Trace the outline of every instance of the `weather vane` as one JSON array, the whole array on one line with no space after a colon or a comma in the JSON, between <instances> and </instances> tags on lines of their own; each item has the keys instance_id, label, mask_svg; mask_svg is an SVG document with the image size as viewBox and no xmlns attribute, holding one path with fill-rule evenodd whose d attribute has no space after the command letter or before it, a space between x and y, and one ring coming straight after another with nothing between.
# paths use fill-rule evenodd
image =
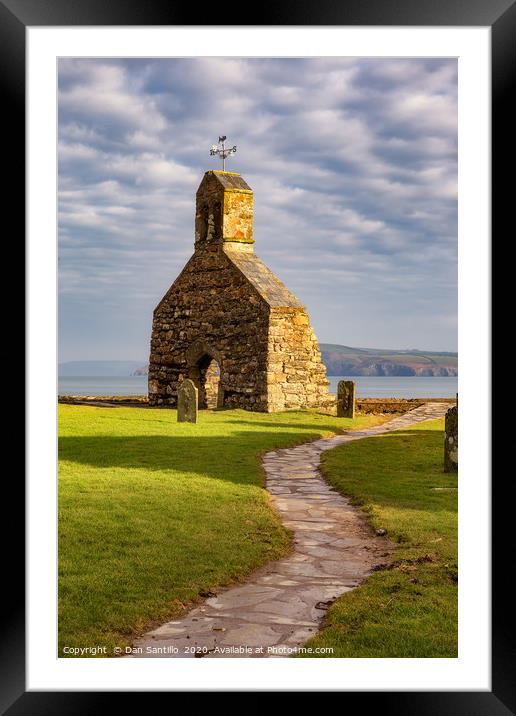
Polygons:
<instances>
[{"instance_id":1,"label":"weather vane","mask_svg":"<svg viewBox=\"0 0 516 716\"><path fill-rule=\"evenodd\" d=\"M219 136L218 145L212 145L210 152L210 155L213 156L219 155L222 160L223 166L223 171L225 171L225 162L227 157L231 155L236 153L237 148L236 145L231 148L226 148L225 145L226 136Z\"/></svg>"}]
</instances>

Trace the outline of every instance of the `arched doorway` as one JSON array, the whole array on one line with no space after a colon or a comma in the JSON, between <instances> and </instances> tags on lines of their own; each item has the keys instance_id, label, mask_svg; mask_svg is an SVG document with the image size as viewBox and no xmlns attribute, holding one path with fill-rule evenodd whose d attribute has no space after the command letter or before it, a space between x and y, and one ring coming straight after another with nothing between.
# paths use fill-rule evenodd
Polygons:
<instances>
[{"instance_id":1,"label":"arched doorway","mask_svg":"<svg viewBox=\"0 0 516 716\"><path fill-rule=\"evenodd\" d=\"M186 351L186 357L188 365L188 376L194 383L198 390L198 408L203 409L213 409L223 406L224 401L223 378L222 372L223 366L223 357L217 349L201 339L196 339Z\"/></svg>"},{"instance_id":2,"label":"arched doorway","mask_svg":"<svg viewBox=\"0 0 516 716\"><path fill-rule=\"evenodd\" d=\"M220 382L220 364L211 356L205 353L189 371L189 376L193 381L198 389L198 405L199 409L214 409L222 406L223 397Z\"/></svg>"}]
</instances>

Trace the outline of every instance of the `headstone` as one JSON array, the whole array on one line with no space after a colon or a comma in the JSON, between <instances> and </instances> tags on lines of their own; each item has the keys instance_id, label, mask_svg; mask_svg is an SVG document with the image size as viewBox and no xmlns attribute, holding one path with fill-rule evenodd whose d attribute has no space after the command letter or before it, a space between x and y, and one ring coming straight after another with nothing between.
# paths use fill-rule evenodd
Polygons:
<instances>
[{"instance_id":1,"label":"headstone","mask_svg":"<svg viewBox=\"0 0 516 716\"><path fill-rule=\"evenodd\" d=\"M458 471L458 407L454 406L447 411L445 417L445 434L444 457L444 471L447 472Z\"/></svg>"},{"instance_id":2,"label":"headstone","mask_svg":"<svg viewBox=\"0 0 516 716\"><path fill-rule=\"evenodd\" d=\"M178 422L189 422L196 423L197 421L198 407L198 390L197 388L191 379L185 379L178 388L177 417Z\"/></svg>"},{"instance_id":3,"label":"headstone","mask_svg":"<svg viewBox=\"0 0 516 716\"><path fill-rule=\"evenodd\" d=\"M355 418L355 403L356 385L354 381L349 381L343 380L338 382L337 403L337 416L340 417Z\"/></svg>"}]
</instances>

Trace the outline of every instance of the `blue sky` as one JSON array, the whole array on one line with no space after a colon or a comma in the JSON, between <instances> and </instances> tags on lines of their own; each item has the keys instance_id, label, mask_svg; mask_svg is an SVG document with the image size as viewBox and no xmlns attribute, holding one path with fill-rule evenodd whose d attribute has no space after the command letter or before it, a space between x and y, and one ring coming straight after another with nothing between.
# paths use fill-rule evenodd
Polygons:
<instances>
[{"instance_id":1,"label":"blue sky","mask_svg":"<svg viewBox=\"0 0 516 716\"><path fill-rule=\"evenodd\" d=\"M59 360L147 360L152 311L193 252L195 193L205 171L221 165L208 152L221 133L239 148L226 167L242 174L255 192L255 251L307 306L319 341L366 347L457 350L457 60L333 58L309 59L258 59L202 58L194 59L60 59L59 65Z\"/></svg>"}]
</instances>

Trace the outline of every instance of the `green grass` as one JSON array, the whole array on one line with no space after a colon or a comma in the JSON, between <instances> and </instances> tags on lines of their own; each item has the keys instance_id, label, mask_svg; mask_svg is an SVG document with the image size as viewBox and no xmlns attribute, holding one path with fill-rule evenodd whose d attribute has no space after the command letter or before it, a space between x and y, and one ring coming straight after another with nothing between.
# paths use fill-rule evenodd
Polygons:
<instances>
[{"instance_id":1,"label":"green grass","mask_svg":"<svg viewBox=\"0 0 516 716\"><path fill-rule=\"evenodd\" d=\"M334 652L325 656L342 657L457 657L457 475L443 473L443 420L439 419L388 434L376 436L338 447L322 455L322 468L327 480L366 512L375 528L384 528L397 546L384 569L377 571L358 588L344 595L334 603L328 611L323 630L307 644L314 647L333 647Z\"/></svg>"},{"instance_id":2,"label":"green grass","mask_svg":"<svg viewBox=\"0 0 516 716\"><path fill-rule=\"evenodd\" d=\"M263 488L264 475L258 458L263 451L294 445L345 429L373 424L383 419L373 416L360 417L353 421L308 411L262 414L235 410L201 411L198 424L178 423L174 410L59 405L59 654L66 647L106 646L110 656L113 646L124 646L155 623L177 616L203 592L245 577L258 566L289 551L290 535L282 526L267 493Z\"/></svg>"}]
</instances>

